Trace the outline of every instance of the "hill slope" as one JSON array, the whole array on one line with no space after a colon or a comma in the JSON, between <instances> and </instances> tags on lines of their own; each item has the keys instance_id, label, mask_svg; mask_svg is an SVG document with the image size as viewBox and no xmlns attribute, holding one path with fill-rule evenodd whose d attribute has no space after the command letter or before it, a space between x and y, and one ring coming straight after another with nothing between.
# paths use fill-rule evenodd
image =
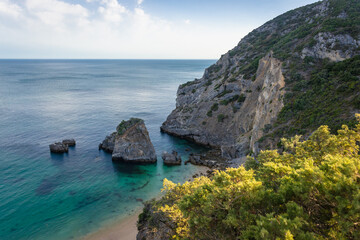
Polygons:
<instances>
[{"instance_id":1,"label":"hill slope","mask_svg":"<svg viewBox=\"0 0 360 240\"><path fill-rule=\"evenodd\" d=\"M344 123L355 125L354 113L360 110L360 57L360 2L356 0L326 0L290 11L266 23L243 38L236 47L225 54L213 65L206 69L202 78L181 85L178 90L176 108L168 117L161 128L164 132L192 140L198 143L220 148L224 157L237 158L253 152L257 153L260 149L280 147L279 139L283 136L291 136L297 133L308 135L322 124L327 124L335 131Z\"/></svg>"}]
</instances>

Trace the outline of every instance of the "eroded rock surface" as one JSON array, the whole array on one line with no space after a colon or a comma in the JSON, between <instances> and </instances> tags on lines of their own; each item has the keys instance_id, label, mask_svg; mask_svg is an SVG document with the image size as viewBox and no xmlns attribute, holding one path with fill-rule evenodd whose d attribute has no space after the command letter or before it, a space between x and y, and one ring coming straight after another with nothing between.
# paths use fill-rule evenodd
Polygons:
<instances>
[{"instance_id":1,"label":"eroded rock surface","mask_svg":"<svg viewBox=\"0 0 360 240\"><path fill-rule=\"evenodd\" d=\"M99 145L99 149L103 149L108 152L112 152L112 159L115 161L121 161L137 163L152 163L157 161L155 150L151 141L147 130L144 122L142 119L132 118L130 120L121 122L116 129L117 131L106 137L104 141Z\"/></svg>"},{"instance_id":2,"label":"eroded rock surface","mask_svg":"<svg viewBox=\"0 0 360 240\"><path fill-rule=\"evenodd\" d=\"M53 153L67 153L68 151L68 145L61 142L57 142L53 144L51 144L49 145L50 151Z\"/></svg>"},{"instance_id":3,"label":"eroded rock surface","mask_svg":"<svg viewBox=\"0 0 360 240\"><path fill-rule=\"evenodd\" d=\"M168 166L175 165L181 165L181 157L176 151L172 151L172 153L164 152L162 154L162 158L165 165L170 165Z\"/></svg>"}]
</instances>

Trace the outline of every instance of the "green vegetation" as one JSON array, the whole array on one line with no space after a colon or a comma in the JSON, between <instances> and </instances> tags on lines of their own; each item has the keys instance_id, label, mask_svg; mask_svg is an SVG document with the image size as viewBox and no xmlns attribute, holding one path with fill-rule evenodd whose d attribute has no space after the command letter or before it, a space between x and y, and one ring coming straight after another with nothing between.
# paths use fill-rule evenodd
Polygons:
<instances>
[{"instance_id":1,"label":"green vegetation","mask_svg":"<svg viewBox=\"0 0 360 240\"><path fill-rule=\"evenodd\" d=\"M214 103L211 108L210 110L213 111L217 111L218 109L218 103Z\"/></svg>"},{"instance_id":2,"label":"green vegetation","mask_svg":"<svg viewBox=\"0 0 360 240\"><path fill-rule=\"evenodd\" d=\"M229 117L228 116L223 114L220 114L217 116L218 122L223 122L225 118Z\"/></svg>"},{"instance_id":3,"label":"green vegetation","mask_svg":"<svg viewBox=\"0 0 360 240\"><path fill-rule=\"evenodd\" d=\"M289 82L292 86L292 91L287 93L284 100L285 104L279 115L277 124L281 124L287 122L291 122L291 126L284 127L278 130L277 135L282 136L289 136L298 133L302 134L313 131L322 124L326 124L335 132L345 123L353 126L356 122L353 116L351 115L352 109L359 109L360 75L360 56L356 56L352 58L338 63L331 63L327 61L322 61L318 60L317 64L309 79L302 78L300 75L295 75L296 80L292 85L292 81Z\"/></svg>"},{"instance_id":4,"label":"green vegetation","mask_svg":"<svg viewBox=\"0 0 360 240\"><path fill-rule=\"evenodd\" d=\"M131 118L131 119L127 121L123 120L122 121L117 127L116 130L119 135L121 135L125 133L126 131L127 130L134 125L138 123L143 122L143 120L138 118Z\"/></svg>"},{"instance_id":5,"label":"green vegetation","mask_svg":"<svg viewBox=\"0 0 360 240\"><path fill-rule=\"evenodd\" d=\"M259 60L269 52L273 51L275 57L281 60L291 60L297 63L301 61L296 55L300 53L306 47L312 47L317 43L314 37L321 32L329 32L333 34L349 34L357 39L360 32L360 2L357 0L329 0L329 9L324 16L315 16L318 13L313 11L314 7L323 3L320 2L312 4L290 11L275 18L267 23L267 30L254 30L246 37L247 41L238 45L238 46L229 52L230 56L234 56L245 52L250 53L238 63L240 67L239 74L243 74L245 79L250 79L254 80ZM334 50L344 50L340 43L334 47Z\"/></svg>"},{"instance_id":6,"label":"green vegetation","mask_svg":"<svg viewBox=\"0 0 360 240\"><path fill-rule=\"evenodd\" d=\"M244 94L240 94L242 95L235 95L232 97L226 100L224 100L220 101L220 104L223 105L228 105L228 104L236 101L240 103L244 102L246 98Z\"/></svg>"},{"instance_id":7,"label":"green vegetation","mask_svg":"<svg viewBox=\"0 0 360 240\"><path fill-rule=\"evenodd\" d=\"M320 126L307 141L299 142L299 136L286 140L282 139L284 151L281 155L276 151L264 151L260 153L256 160L250 156L244 167L230 168L225 171L217 171L212 178L204 177L197 178L192 182L187 182L183 184L175 184L165 179L164 186L165 196L153 205L156 212L166 218L172 239L255 239L322 239L360 239L360 159L359 152L360 132L360 122L353 130L344 125L337 135L331 134L328 126Z\"/></svg>"},{"instance_id":8,"label":"green vegetation","mask_svg":"<svg viewBox=\"0 0 360 240\"><path fill-rule=\"evenodd\" d=\"M216 73L221 70L222 66L220 63L220 65L214 64L212 65L208 68L208 71L211 73Z\"/></svg>"},{"instance_id":9,"label":"green vegetation","mask_svg":"<svg viewBox=\"0 0 360 240\"><path fill-rule=\"evenodd\" d=\"M234 91L230 90L226 90L226 89L222 92L220 93L215 97L220 98L224 96L229 93L232 93Z\"/></svg>"}]
</instances>

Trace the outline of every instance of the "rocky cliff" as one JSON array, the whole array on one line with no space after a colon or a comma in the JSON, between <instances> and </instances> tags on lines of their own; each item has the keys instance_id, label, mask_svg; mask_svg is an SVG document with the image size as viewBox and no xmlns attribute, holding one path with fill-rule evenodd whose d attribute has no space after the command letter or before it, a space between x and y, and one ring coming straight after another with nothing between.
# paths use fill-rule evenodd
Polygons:
<instances>
[{"instance_id":1,"label":"rocky cliff","mask_svg":"<svg viewBox=\"0 0 360 240\"><path fill-rule=\"evenodd\" d=\"M225 54L213 65L206 69L202 78L184 84L179 87L177 94L176 107L161 127L161 131L206 145L221 149L224 157L237 158L253 152L256 153L267 144L265 147L277 147L280 135L306 134L317 128L321 118L341 119L328 125L336 127L351 120L358 108L356 103L358 95L358 79L353 78L353 92L347 92L348 103L344 100L343 106L336 106L342 113L326 109L323 116L319 116L308 109L316 96L314 89L318 87L314 82L313 76L326 69L337 70L330 64L359 56L360 50L360 2L353 0L325 0L286 13L270 21L253 31L241 40L237 46ZM323 76L328 85L333 84L324 97L324 105L333 106L336 99L344 98L339 91L333 90L343 84L345 89L348 83L327 80L329 76ZM304 111L308 111L310 124L304 126L298 122L297 116L306 115ZM335 77L345 72L342 70L335 73ZM358 73L352 71L352 77L357 77ZM306 101L298 102L306 97Z\"/></svg>"}]
</instances>

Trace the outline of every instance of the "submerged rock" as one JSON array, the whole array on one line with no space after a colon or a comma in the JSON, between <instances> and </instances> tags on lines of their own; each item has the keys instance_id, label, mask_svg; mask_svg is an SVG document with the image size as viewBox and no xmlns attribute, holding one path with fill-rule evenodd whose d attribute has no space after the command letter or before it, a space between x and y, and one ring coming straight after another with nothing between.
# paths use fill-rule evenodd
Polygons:
<instances>
[{"instance_id":1,"label":"submerged rock","mask_svg":"<svg viewBox=\"0 0 360 240\"><path fill-rule=\"evenodd\" d=\"M162 154L162 158L164 162L165 165L181 165L181 155L180 157L176 151L172 151L172 153L164 152Z\"/></svg>"},{"instance_id":2,"label":"submerged rock","mask_svg":"<svg viewBox=\"0 0 360 240\"><path fill-rule=\"evenodd\" d=\"M153 163L157 161L155 150L151 141L147 130L144 121L141 119L136 118L132 118L127 121L123 121L118 125L116 129L117 131L106 137L104 141L99 145L99 149L102 149L108 152L112 153L112 157L113 161L122 161L138 163Z\"/></svg>"},{"instance_id":3,"label":"submerged rock","mask_svg":"<svg viewBox=\"0 0 360 240\"><path fill-rule=\"evenodd\" d=\"M49 145L50 151L53 153L63 153L68 152L68 145L61 142L55 142L57 143L51 144Z\"/></svg>"}]
</instances>

